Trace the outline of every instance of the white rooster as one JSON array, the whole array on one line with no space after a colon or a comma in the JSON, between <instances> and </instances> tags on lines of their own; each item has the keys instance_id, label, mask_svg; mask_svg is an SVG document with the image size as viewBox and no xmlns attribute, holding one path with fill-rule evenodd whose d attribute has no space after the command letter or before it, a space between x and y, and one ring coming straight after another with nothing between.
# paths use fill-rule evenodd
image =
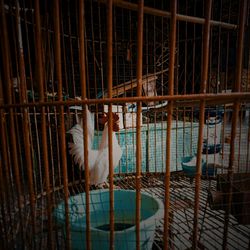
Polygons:
<instances>
[{"instance_id":1,"label":"white rooster","mask_svg":"<svg viewBox=\"0 0 250 250\"><path fill-rule=\"evenodd\" d=\"M87 109L87 117L88 139L88 158L90 177L90 185L101 185L106 182L109 172L109 166L108 135L108 118L105 113L101 121L104 125L101 142L98 150L92 149L93 140L94 136L94 129L91 114ZM69 153L73 156L74 162L78 165L80 170L83 171L85 167L84 166L84 151L83 140L84 142L83 134L82 119L80 122L70 129L67 133L71 134L73 139L73 143L69 143ZM115 134L119 129L117 122L119 118L116 114L113 114L113 131L112 135L113 141L113 167L117 166L120 160L122 155L122 151Z\"/></svg>"}]
</instances>

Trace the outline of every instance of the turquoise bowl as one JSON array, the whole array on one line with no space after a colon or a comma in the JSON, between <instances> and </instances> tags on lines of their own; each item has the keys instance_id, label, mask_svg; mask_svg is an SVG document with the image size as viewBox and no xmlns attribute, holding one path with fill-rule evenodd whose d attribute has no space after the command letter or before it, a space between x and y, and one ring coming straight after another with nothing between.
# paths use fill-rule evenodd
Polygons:
<instances>
[{"instance_id":1,"label":"turquoise bowl","mask_svg":"<svg viewBox=\"0 0 250 250\"><path fill-rule=\"evenodd\" d=\"M192 159L195 156L186 156L188 157L183 157L181 162L183 171L184 172L186 176L191 177L195 177L196 171L196 164L194 165L190 165L189 163ZM212 164L207 164L202 158L202 173L200 173L204 176L210 176L208 177L215 176L217 173L217 167Z\"/></svg>"},{"instance_id":2,"label":"turquoise bowl","mask_svg":"<svg viewBox=\"0 0 250 250\"><path fill-rule=\"evenodd\" d=\"M133 190L114 190L114 225L115 229L114 234L114 248L119 250L132 249L136 249L136 192ZM110 194L108 189L103 189L101 190L95 190L90 192L90 226L91 248L92 250L110 249L110 226L109 222L110 210ZM141 204L140 235L140 249L151 249L153 244L155 229L159 222L164 217L164 206L161 200L160 200L153 195L141 192ZM82 193L69 198L69 215L70 223L71 245L72 249L86 249L86 200L85 193ZM65 228L65 205L63 201L56 208L53 213L56 223L59 224Z\"/></svg>"},{"instance_id":3,"label":"turquoise bowl","mask_svg":"<svg viewBox=\"0 0 250 250\"><path fill-rule=\"evenodd\" d=\"M181 163L183 171L186 175L186 176L191 177L195 177L196 171L196 164L192 165L188 164L192 159L195 156L185 156L187 157L182 157ZM206 164L204 160L202 158L202 172L204 172L205 167L206 169Z\"/></svg>"}]
</instances>

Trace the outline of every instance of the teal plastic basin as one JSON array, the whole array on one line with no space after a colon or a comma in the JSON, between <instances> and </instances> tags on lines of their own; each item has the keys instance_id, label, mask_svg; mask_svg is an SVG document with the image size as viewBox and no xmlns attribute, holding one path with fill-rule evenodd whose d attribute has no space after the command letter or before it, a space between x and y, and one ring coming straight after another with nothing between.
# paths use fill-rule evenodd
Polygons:
<instances>
[{"instance_id":1,"label":"teal plastic basin","mask_svg":"<svg viewBox=\"0 0 250 250\"><path fill-rule=\"evenodd\" d=\"M190 165L190 162L194 156L187 156L182 158L182 163L181 161L183 172L189 177L195 177L196 171L196 165ZM217 174L217 170L216 166L213 165L215 164L207 164L202 158L202 173L200 173L204 176L214 176Z\"/></svg>"},{"instance_id":2,"label":"teal plastic basin","mask_svg":"<svg viewBox=\"0 0 250 250\"><path fill-rule=\"evenodd\" d=\"M194 177L196 173L196 163L195 165L191 165L189 164L192 159L195 156L185 156L187 157L183 157L181 162L183 171L188 177ZM206 167L206 164L202 158L202 173Z\"/></svg>"},{"instance_id":3,"label":"teal plastic basin","mask_svg":"<svg viewBox=\"0 0 250 250\"><path fill-rule=\"evenodd\" d=\"M136 249L136 192L133 190L114 190L114 224L115 228L114 237L114 247L119 250L128 249ZM90 229L91 239L91 249L109 249L110 231L109 220L110 202L108 189L90 191L90 217L91 225ZM161 218L162 220L164 213L164 207L162 202L154 196L141 192L141 209L140 232L140 241L141 249L151 249L154 239L154 235L155 229ZM85 193L80 194L69 198L70 229L71 233L71 243L72 249L86 249L86 208ZM54 217L57 223L64 226L65 222L65 211L64 202L58 205L54 212Z\"/></svg>"}]
</instances>

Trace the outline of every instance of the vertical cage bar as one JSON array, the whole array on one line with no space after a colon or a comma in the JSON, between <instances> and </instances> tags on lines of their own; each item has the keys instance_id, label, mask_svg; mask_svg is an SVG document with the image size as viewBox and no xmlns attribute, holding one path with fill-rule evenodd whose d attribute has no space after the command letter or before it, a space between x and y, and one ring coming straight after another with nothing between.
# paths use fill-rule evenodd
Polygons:
<instances>
[{"instance_id":1,"label":"vertical cage bar","mask_svg":"<svg viewBox=\"0 0 250 250\"><path fill-rule=\"evenodd\" d=\"M55 174L55 165L57 165L57 168L60 169L60 164L58 160L58 162L54 159L54 155L55 151L57 153L57 157L59 156L58 149L59 151L59 146L53 146L53 135L52 137L54 131L51 116L55 115L55 120L54 124L57 129L57 119L55 113L50 112L50 110L56 110L56 107L45 107L47 108L48 116L47 114L48 120L47 119L48 129L48 142L49 151L48 149L49 154L48 159L52 160L50 166L52 178L51 182L53 191L55 190L55 185L56 181ZM49 17L47 13L46 18L45 26L46 28L46 35L47 35L46 39L48 46L48 50L46 59L49 63L48 71L47 75L48 75L47 79L44 81L47 82L52 81L52 91L53 95L55 92L54 85L54 62L53 51L51 43L52 38L51 40L52 35L49 31ZM55 194L54 191L50 198L51 200L55 198ZM60 172L59 170L58 173L58 178L61 179ZM55 100L54 96L53 96L53 100ZM56 133L55 131L56 135L58 135L57 131ZM60 145L57 142L56 145ZM45 173L45 179L47 178Z\"/></svg>"},{"instance_id":2,"label":"vertical cage bar","mask_svg":"<svg viewBox=\"0 0 250 250\"><path fill-rule=\"evenodd\" d=\"M179 62L179 56L177 56L175 62L173 63L177 66L176 68L176 72L174 72L173 82L173 89L175 89L175 94L178 95L179 93L178 89L179 75L179 66L178 68ZM175 110L175 127L176 125L175 141L178 142L178 129L179 111L180 111L178 107L176 107ZM176 43L176 46L178 52L180 49L180 23L179 21L176 25L176 35L178 39ZM175 156L177 160L178 157L178 143L176 143L175 148L176 151ZM178 170L178 166L177 161L175 161L175 168L176 172ZM173 110L171 111L169 110L171 114L169 115L172 116L173 116ZM168 106L170 109L171 104ZM171 126L172 128L172 124L171 122ZM169 127L169 122L168 125ZM171 137L170 139L171 142ZM171 19L173 19L172 17ZM171 134L169 135L171 136ZM172 118L171 119L172 121ZM171 143L170 144L171 146ZM171 148L170 149L171 151Z\"/></svg>"},{"instance_id":3,"label":"vertical cage bar","mask_svg":"<svg viewBox=\"0 0 250 250\"><path fill-rule=\"evenodd\" d=\"M61 104L61 106L59 106L59 121L60 127L59 131L60 135L60 146L61 160L63 175L64 196L65 208L65 215L66 237L66 246L69 250L70 248L70 230L69 217L69 213L68 196L69 198L68 189L68 181L67 170L66 147L65 135L64 112L64 108ZM55 0L53 5L54 9L54 18L55 44L55 61L56 75L58 83L58 100L61 101L63 100L62 73L62 68L61 62L62 60L61 55L60 26L59 7L60 9L59 0Z\"/></svg>"},{"instance_id":4,"label":"vertical cage bar","mask_svg":"<svg viewBox=\"0 0 250 250\"><path fill-rule=\"evenodd\" d=\"M217 62L218 60L217 66L218 64L217 69L217 75L216 80L217 86L216 93L222 92L221 91L221 85L220 87L221 83L221 59L222 55L221 57L222 50L221 46L222 34L222 29L219 25L218 29L219 29L218 33L219 31L218 37L219 35L218 44L218 55ZM222 21L222 8L223 10L222 0L220 2L220 21Z\"/></svg>"},{"instance_id":5,"label":"vertical cage bar","mask_svg":"<svg viewBox=\"0 0 250 250\"><path fill-rule=\"evenodd\" d=\"M112 104L111 102L108 106L108 134L109 156L109 173L110 195L110 250L114 249L114 203L113 182L113 155L112 150L113 152L112 127L113 120L112 115ZM107 68L108 66L107 71L108 93L108 97L112 99L112 92L113 70L113 51L112 47L113 25L113 2L114 1L110 0L107 3Z\"/></svg>"},{"instance_id":6,"label":"vertical cage bar","mask_svg":"<svg viewBox=\"0 0 250 250\"><path fill-rule=\"evenodd\" d=\"M160 76L161 76L161 81L160 79L161 85L161 92L160 90L161 95L164 95L164 72L163 74L164 66L164 48L166 48L165 42L164 39L164 26L165 22L163 17L161 17L161 44L162 42L161 51L161 58L159 62L161 65L161 72L162 72ZM161 142L161 146L163 149L165 143L163 139L164 133L164 129L165 111L161 111L161 137L162 137ZM161 163L162 161L161 168L157 170L163 172L164 164L164 155L162 152L161 157ZM162 8L164 7L164 3L162 0ZM169 53L167 49L166 49L165 53ZM168 25L167 23L166 26ZM164 113L164 117L163 115ZM156 158L156 156L154 157ZM156 163L156 159L155 160Z\"/></svg>"},{"instance_id":7,"label":"vertical cage bar","mask_svg":"<svg viewBox=\"0 0 250 250\"><path fill-rule=\"evenodd\" d=\"M226 91L228 86L229 62L230 38L230 33L231 32L227 31L226 40L226 62L225 75L224 86L224 90ZM223 126L222 135L222 163L223 171L224 173L224 169L225 149L225 142L226 126L225 126L227 119L227 106L225 103L224 108ZM228 22L230 22L230 20L231 14L230 16L231 10L231 1L229 2L228 11Z\"/></svg>"},{"instance_id":8,"label":"vertical cage bar","mask_svg":"<svg viewBox=\"0 0 250 250\"><path fill-rule=\"evenodd\" d=\"M65 91L68 95L69 91L69 78L70 76L68 75L67 66L67 58L65 50L66 51L65 41L66 39L64 35L63 35L61 41L62 41L63 60L64 63L63 64L64 73L65 81ZM60 22L61 26L61 30L62 34L65 34L64 33L64 28L66 25L66 24L64 25L63 18L61 18ZM61 15L62 16L63 16L62 9L60 13ZM69 115L69 110L68 113ZM65 22L66 23L66 19Z\"/></svg>"},{"instance_id":9,"label":"vertical cage bar","mask_svg":"<svg viewBox=\"0 0 250 250\"><path fill-rule=\"evenodd\" d=\"M191 93L194 94L195 92L195 75L196 67L195 63L196 55L196 36L195 38L196 30L196 24L193 24L193 29L192 46L192 75L191 86L192 84ZM194 109L195 108L191 107L191 127L190 125L191 133L191 137L190 144L191 152L193 155L193 134L194 116ZM196 1L193 8L194 16L196 13Z\"/></svg>"},{"instance_id":10,"label":"vertical cage bar","mask_svg":"<svg viewBox=\"0 0 250 250\"><path fill-rule=\"evenodd\" d=\"M2 31L2 48L3 62L4 78L2 82L5 82L5 88L7 96L7 104L11 104L13 100L12 97L12 93L11 70L10 68L11 62L9 47L9 45L6 19L4 7L4 2L5 1L1 0L0 4L0 8ZM23 223L22 218L22 213L21 208L22 204L21 199L22 191L20 179L19 167L17 151L16 136L15 131L14 116L14 112L13 108L9 108L10 125L9 123L10 129L10 138L12 163L13 163L15 178L17 192L18 206L18 210L20 218L20 222ZM35 222L34 197L30 196L31 210L32 232L35 233ZM4 130L4 126L1 125L1 139L7 140ZM6 157L4 154L5 159L8 154L6 150ZM29 181L29 187L31 187L30 184L30 178ZM11 185L11 181L7 184ZM11 224L11 230L13 229ZM6 149L4 145L4 150ZM7 162L9 162L6 158ZM1 112L2 114L2 109Z\"/></svg>"},{"instance_id":11,"label":"vertical cage bar","mask_svg":"<svg viewBox=\"0 0 250 250\"><path fill-rule=\"evenodd\" d=\"M29 114L28 116L29 109L24 107L22 111L23 115L23 121L22 125L23 129L24 145L25 157L26 161L25 164L27 168L28 174L28 181L30 196L30 200L32 200L31 205L32 206L34 206L34 202L35 198L34 193L34 184L32 174L32 163L31 148L29 122ZM16 16L17 33L18 43L18 48L19 58L18 65L19 63L20 83L20 101L23 103L27 103L27 94L26 83L25 64L24 59L23 42L21 26L20 11L19 1L16 1L16 9L17 7ZM49 240L50 244L52 242L50 236L52 233L52 226L51 221L52 220L49 220L50 224L49 223L50 227L51 230L49 236ZM21 218L21 226L23 226L22 217Z\"/></svg>"},{"instance_id":12,"label":"vertical cage bar","mask_svg":"<svg viewBox=\"0 0 250 250\"><path fill-rule=\"evenodd\" d=\"M1 158L0 163L0 194L1 212L2 220L3 224L1 233L3 234L3 238L7 239L7 224L6 222L7 218L6 209L8 203L9 205L8 197L9 197L8 193L8 188L6 184L6 182L8 183L5 178L6 174L4 174L4 164L2 163L8 164L7 154L6 149L7 144L2 140L3 136L4 126L3 127L4 121L4 110L0 108L0 136L2 144L0 148L0 154ZM4 104L3 90L1 74L0 76L0 105ZM3 245L5 248L7 244L6 240Z\"/></svg>"},{"instance_id":13,"label":"vertical cage bar","mask_svg":"<svg viewBox=\"0 0 250 250\"><path fill-rule=\"evenodd\" d=\"M234 110L232 120L231 132L230 151L228 171L229 189L229 193L227 197L227 202L228 206L226 208L224 226L223 245L223 249L227 249L228 237L228 231L230 216L231 207L232 199L232 185L234 168L235 146L235 138L236 138L238 118L240 106L240 100L234 101L233 110ZM234 92L239 92L241 85L241 77L243 58L243 52L244 34L247 5L247 0L241 0L240 5L240 21L238 35L237 53L236 70L236 77L235 81Z\"/></svg>"},{"instance_id":14,"label":"vertical cage bar","mask_svg":"<svg viewBox=\"0 0 250 250\"><path fill-rule=\"evenodd\" d=\"M102 40L102 29L101 14L101 10L100 3L98 3L98 19L99 33L99 37L98 35L99 40L99 44L100 58L100 66L101 82L101 86L102 98L104 94L104 84L103 67L103 56L102 43L103 45Z\"/></svg>"},{"instance_id":15,"label":"vertical cage bar","mask_svg":"<svg viewBox=\"0 0 250 250\"><path fill-rule=\"evenodd\" d=\"M28 25L27 14L25 10L24 15L24 24L25 42L27 50L27 60L28 68L30 79L30 89L32 94L33 92L34 94L34 84L32 71L31 60L31 50L32 46L29 44L33 44L32 43L29 38L30 35L33 31L34 33L36 32L34 26L35 28L34 18L34 14L32 17L32 28L33 26L32 32L29 32ZM38 124L36 112L36 108L34 107L32 108L33 112L34 116L33 115L35 130L35 139L33 139L33 137L30 138L32 146L31 149L33 149L32 155L34 162L34 152L36 152L34 149L34 145L36 145L37 149L37 153L38 152L40 152L40 142L38 132ZM41 170L41 157L39 153L37 154L39 170L40 168ZM32 97L32 101L35 102L35 95L33 94ZM34 181L34 191L36 194L36 185ZM37 35L34 35L34 39L36 39L35 36ZM24 9L25 7L25 1L24 3ZM30 118L31 120L31 116L30 114ZM32 134L31 130L30 133L31 134Z\"/></svg>"},{"instance_id":16,"label":"vertical cage bar","mask_svg":"<svg viewBox=\"0 0 250 250\"><path fill-rule=\"evenodd\" d=\"M48 159L47 144L46 121L45 107L41 107L41 125L42 143L43 161L45 173L45 181L47 196L47 209L48 223L49 231L48 240L48 244L52 249L53 247L53 242L50 233L52 234L52 215L51 200L50 189L49 172ZM44 101L44 71L42 59L42 45L41 41L42 41L41 29L40 12L40 8L39 1L37 0L35 2L35 32L36 52L37 74L37 78L39 89L39 101Z\"/></svg>"},{"instance_id":17,"label":"vertical cage bar","mask_svg":"<svg viewBox=\"0 0 250 250\"><path fill-rule=\"evenodd\" d=\"M164 208L165 206L164 213L164 248L165 250L169 249L169 227L170 193L170 176L171 154L171 131L172 121L173 105L173 101L168 101L167 126L167 130L166 153L166 162L165 185L165 199ZM170 33L170 40L169 63L169 78L168 95L174 95L174 73L175 59L176 37L176 29L177 25L176 24L177 4L177 0L171 0L171 10Z\"/></svg>"},{"instance_id":18,"label":"vertical cage bar","mask_svg":"<svg viewBox=\"0 0 250 250\"><path fill-rule=\"evenodd\" d=\"M140 214L141 206L141 196L140 192L141 184L141 123L140 125L142 106L142 102L137 102L137 106L136 127L136 250L140 249L140 220L141 212ZM144 0L140 0L138 6L138 16L137 39L137 96L141 96L142 94L142 81L143 61L143 18L144 14L143 12L144 4Z\"/></svg>"},{"instance_id":19,"label":"vertical cage bar","mask_svg":"<svg viewBox=\"0 0 250 250\"><path fill-rule=\"evenodd\" d=\"M146 157L147 155L146 171L149 172L151 163L149 158L150 156L150 134L149 121L149 117L150 115L148 113L147 126L147 152ZM149 17L146 16L145 21L146 19L146 41L147 39L146 46L146 53L147 57L146 61L147 69L147 76L149 73L149 29ZM154 27L153 30L153 50L155 53L156 49L156 18L154 15L153 20ZM155 150L157 147L157 141L156 136L157 138L156 125L156 112L154 112L154 146ZM156 72L156 57L154 57L153 60L153 65L154 65L153 69L154 75ZM156 154L156 150L155 151L154 157L155 159L154 166L155 172L157 172L157 168L156 159L157 159ZM147 89L149 84L150 83L147 83ZM154 7L155 5L155 0L154 2ZM148 108L148 104L147 102L147 106Z\"/></svg>"},{"instance_id":20,"label":"vertical cage bar","mask_svg":"<svg viewBox=\"0 0 250 250\"><path fill-rule=\"evenodd\" d=\"M69 42L69 47L70 61L70 65L72 77L72 85L70 89L69 87L69 93L67 94L72 95L72 93L74 97L76 96L75 81L75 77L74 60L73 54L72 39L73 39L72 36L71 19L70 6L70 0L67 0L67 12L68 22ZM73 87L73 91L72 89Z\"/></svg>"},{"instance_id":21,"label":"vertical cage bar","mask_svg":"<svg viewBox=\"0 0 250 250\"><path fill-rule=\"evenodd\" d=\"M90 201L89 182L90 184L89 175L88 152L88 144L87 121L87 105L85 104L82 106L83 110L83 119L84 153L84 163L85 181L86 203L86 246L87 250L91 250L91 246L90 223ZM85 19L84 0L80 0L79 3L79 46L80 52L79 50L80 56L80 70L81 94L83 99L87 99L86 84L86 60L85 51L86 53L85 46Z\"/></svg>"},{"instance_id":22,"label":"vertical cage bar","mask_svg":"<svg viewBox=\"0 0 250 250\"><path fill-rule=\"evenodd\" d=\"M0 109L0 129L1 149L1 166L3 178L1 184L6 189L1 189L4 191L5 197L5 203L2 203L2 205L5 205L4 209L8 216L4 217L3 218L10 221L12 225L12 220L11 211L10 207L13 202L11 200L11 194L10 187L12 180L11 181L10 167L10 163L8 155L8 147L6 129L6 120L4 112L4 109ZM2 105L4 104L2 79L0 77L0 104ZM5 231L6 233L6 239L7 237L7 231ZM9 225L10 228L12 226L10 225Z\"/></svg>"},{"instance_id":23,"label":"vertical cage bar","mask_svg":"<svg viewBox=\"0 0 250 250\"><path fill-rule=\"evenodd\" d=\"M4 192L4 186L3 173L2 175L3 171L2 161L0 161L0 193L1 215L0 225L1 229L0 234L1 234L0 239L3 244L3 246L2 244L3 249L7 249L7 244L6 240L7 236L7 224L6 220L5 207L4 207L6 203L5 204L6 199L5 198L6 196Z\"/></svg>"},{"instance_id":24,"label":"vertical cage bar","mask_svg":"<svg viewBox=\"0 0 250 250\"><path fill-rule=\"evenodd\" d=\"M93 12L93 2L92 0L90 5L91 19L91 35L92 43L93 55L93 59L94 75L94 88L95 98L96 98L98 93L97 92L97 78L96 61L97 60L96 57L95 40L94 26L94 22L93 17L94 17ZM96 110L97 112L98 108L96 105Z\"/></svg>"},{"instance_id":25,"label":"vertical cage bar","mask_svg":"<svg viewBox=\"0 0 250 250\"><path fill-rule=\"evenodd\" d=\"M245 172L249 172L249 168L250 162L249 157L250 141L250 115L249 118L247 122L248 124L247 140L247 150L246 163L246 167ZM248 110L245 111L248 112L249 112L249 108ZM249 245L250 243L250 237L249 239Z\"/></svg>"},{"instance_id":26,"label":"vertical cage bar","mask_svg":"<svg viewBox=\"0 0 250 250\"><path fill-rule=\"evenodd\" d=\"M204 120L205 112L205 101L201 99L199 110L200 108L199 121L199 130L197 150L196 176L195 177L195 201L194 212L193 235L193 249L197 248L198 225L199 203L200 196L201 176L202 159L203 135ZM207 83L208 77L209 55L209 51L210 29L210 24L212 4L212 0L208 0L206 3L205 14L206 15L203 34L202 61L202 69L201 88L200 93L206 93Z\"/></svg>"},{"instance_id":27,"label":"vertical cage bar","mask_svg":"<svg viewBox=\"0 0 250 250\"><path fill-rule=\"evenodd\" d=\"M188 24L189 23L185 22L185 35L184 52L185 56L184 57L184 92L185 96L187 92L187 71L188 73L187 66L187 62L188 50L187 52L188 46ZM186 107L184 107L183 110L183 147L182 156L185 156L185 140L186 130L185 132L186 124ZM185 2L185 14L188 15L188 9L187 0ZM178 67L178 64L177 65Z\"/></svg>"}]
</instances>

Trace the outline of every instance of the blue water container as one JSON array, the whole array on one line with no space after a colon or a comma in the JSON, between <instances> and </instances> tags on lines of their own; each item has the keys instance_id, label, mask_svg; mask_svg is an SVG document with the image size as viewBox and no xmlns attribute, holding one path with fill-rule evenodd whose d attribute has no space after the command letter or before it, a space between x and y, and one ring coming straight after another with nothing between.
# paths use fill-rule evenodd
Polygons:
<instances>
[{"instance_id":1,"label":"blue water container","mask_svg":"<svg viewBox=\"0 0 250 250\"><path fill-rule=\"evenodd\" d=\"M132 249L136 249L136 192L133 190L114 190L114 248L119 250ZM101 250L110 249L110 196L108 189L91 191L90 194L90 225L91 249L96 250ZM161 200L160 200L153 195L141 192L141 202L140 237L140 249L152 249L156 227L164 215L164 206ZM70 225L71 243L72 249L78 250L86 249L86 197L84 192L75 196L69 197L69 213ZM65 228L65 203L61 202L55 209L53 215L57 223Z\"/></svg>"},{"instance_id":2,"label":"blue water container","mask_svg":"<svg viewBox=\"0 0 250 250\"><path fill-rule=\"evenodd\" d=\"M182 158L182 168L185 175L191 178L194 178L196 173L196 161L192 161L192 158L193 160L195 156L188 156ZM216 165L212 164L207 164L205 160L203 158L202 160L202 169L201 174L204 176L210 176L208 177L214 176L217 174L217 170Z\"/></svg>"},{"instance_id":3,"label":"blue water container","mask_svg":"<svg viewBox=\"0 0 250 250\"><path fill-rule=\"evenodd\" d=\"M191 177L195 177L196 171L196 161L197 160L193 161L194 157L196 158L196 156L185 156L187 157L183 157L181 163L183 171L186 175L186 176ZM202 158L202 171L203 169L204 168L206 164Z\"/></svg>"}]
</instances>

